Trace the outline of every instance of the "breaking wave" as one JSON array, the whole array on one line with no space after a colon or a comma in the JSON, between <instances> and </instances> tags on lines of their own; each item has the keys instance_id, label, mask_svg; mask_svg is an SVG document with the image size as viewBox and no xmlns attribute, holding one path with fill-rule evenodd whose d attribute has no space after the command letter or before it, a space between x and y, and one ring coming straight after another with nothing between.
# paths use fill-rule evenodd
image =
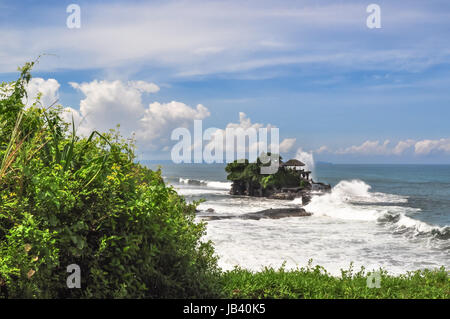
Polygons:
<instances>
[{"instance_id":1,"label":"breaking wave","mask_svg":"<svg viewBox=\"0 0 450 319\"><path fill-rule=\"evenodd\" d=\"M225 190L229 190L231 187L232 183L230 182L225 182L213 181L203 180L189 179L179 178L178 182L181 184L191 185L198 186L204 186L209 188Z\"/></svg>"},{"instance_id":2,"label":"breaking wave","mask_svg":"<svg viewBox=\"0 0 450 319\"><path fill-rule=\"evenodd\" d=\"M332 188L331 193L318 196L314 196L309 204L304 207L307 211L312 213L316 216L326 216L332 218L347 220L370 221L385 225L391 229L396 234L403 234L409 237L431 237L445 240L450 239L450 226L440 227L431 225L408 216L408 214L420 212L420 209L404 206L408 201L408 197L398 195L375 192L371 192L371 186L360 180L352 180L350 181L342 181ZM296 204L301 204L301 197L292 202Z\"/></svg>"}]
</instances>

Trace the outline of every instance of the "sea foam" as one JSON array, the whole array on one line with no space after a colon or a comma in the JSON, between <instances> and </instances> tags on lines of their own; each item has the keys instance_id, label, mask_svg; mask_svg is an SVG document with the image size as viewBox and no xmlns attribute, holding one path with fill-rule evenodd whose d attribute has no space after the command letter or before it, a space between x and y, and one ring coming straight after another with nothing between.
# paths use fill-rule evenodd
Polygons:
<instances>
[{"instance_id":1,"label":"sea foam","mask_svg":"<svg viewBox=\"0 0 450 319\"><path fill-rule=\"evenodd\" d=\"M442 239L448 239L450 232L449 227L443 227L433 226L421 221L415 219L407 215L408 214L420 212L420 209L404 206L395 206L395 204L406 204L409 197L378 192L371 192L371 186L360 180L351 180L349 181L342 181L332 188L332 192L318 196L314 196L309 204L305 206L306 210L314 214L314 216L325 216L340 219L349 220L372 221L385 224L395 232L402 232L409 235L418 236L431 236ZM292 202L296 204L301 204L301 199L297 198Z\"/></svg>"}]
</instances>

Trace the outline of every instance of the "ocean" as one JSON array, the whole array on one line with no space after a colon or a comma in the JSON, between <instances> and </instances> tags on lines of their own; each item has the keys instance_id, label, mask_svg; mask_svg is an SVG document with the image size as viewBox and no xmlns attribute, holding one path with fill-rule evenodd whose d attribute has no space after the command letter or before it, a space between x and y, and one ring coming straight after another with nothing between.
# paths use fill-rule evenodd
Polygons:
<instances>
[{"instance_id":1,"label":"ocean","mask_svg":"<svg viewBox=\"0 0 450 319\"><path fill-rule=\"evenodd\" d=\"M450 267L450 165L357 165L317 164L314 168L314 180L331 184L332 193L314 197L305 208L313 216L254 220L234 219L212 220L207 222L207 234L205 239L213 242L219 258L219 265L226 270L238 266L256 271L268 266L277 268L284 264L287 269L306 266L311 258L312 264L322 265L330 274L339 275L342 269L348 269L351 262L357 271L362 265L368 270L375 270L381 267L392 274L399 274L414 270L428 268ZM291 201L228 195L231 183L226 181L225 164L175 164L163 161L160 165L164 179L189 201L205 199L199 206L198 219L205 215L238 215L270 208L297 207L301 205L301 199ZM159 165L153 162L142 162L154 170Z\"/></svg>"}]
</instances>

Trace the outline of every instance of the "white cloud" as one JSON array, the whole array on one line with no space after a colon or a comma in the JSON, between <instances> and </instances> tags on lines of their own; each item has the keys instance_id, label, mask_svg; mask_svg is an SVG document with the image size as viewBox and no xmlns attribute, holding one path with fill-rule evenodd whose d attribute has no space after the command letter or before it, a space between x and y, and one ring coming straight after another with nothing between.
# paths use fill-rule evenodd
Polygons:
<instances>
[{"instance_id":1,"label":"white cloud","mask_svg":"<svg viewBox=\"0 0 450 319\"><path fill-rule=\"evenodd\" d=\"M312 173L312 177L314 178L315 173L314 171L315 167L315 163L313 154L314 153L305 151L301 148L299 148L296 153L295 158L299 160L305 164L305 169L311 171Z\"/></svg>"},{"instance_id":2,"label":"white cloud","mask_svg":"<svg viewBox=\"0 0 450 319\"><path fill-rule=\"evenodd\" d=\"M272 127L269 123L266 127L260 123L252 123L250 118L243 112L239 112L239 123L235 123L231 122L227 124L225 129L216 129L214 133L212 134L210 142L206 143L206 148L215 149L214 146L221 141L223 142L222 150L231 154L235 154L235 152L242 153L251 152L256 155L258 155L258 150L262 147L258 140L252 142L250 141L244 145L239 145L230 144L226 144L226 140L227 132L232 135L237 136L240 132L240 130L249 132L253 131L257 134L253 135L257 137L258 129L265 127L269 129Z\"/></svg>"},{"instance_id":3,"label":"white cloud","mask_svg":"<svg viewBox=\"0 0 450 319\"><path fill-rule=\"evenodd\" d=\"M173 101L169 103L152 102L147 108L142 101L142 93L151 93L159 91L159 87L155 84L142 81L130 81L126 83L119 81L94 81L87 83L70 83L72 87L82 92L86 97L80 101L80 111L67 108L66 119L70 119L70 111L74 114L75 122L79 125L78 132L85 135L93 130L106 131L120 123L120 131L125 137L135 134L139 151L166 149L170 141L170 134L173 129L180 127L190 128L195 120L201 120L211 115L206 107L200 104L193 108L181 102Z\"/></svg>"},{"instance_id":4,"label":"white cloud","mask_svg":"<svg viewBox=\"0 0 450 319\"><path fill-rule=\"evenodd\" d=\"M40 104L37 106L47 108L53 105L59 101L59 92L60 85L57 80L54 79L32 78L29 82L27 86L25 87L27 95L22 101L26 107L30 107L36 100L37 97L40 93ZM7 98L13 92L14 86L7 82L0 93L1 94L0 99Z\"/></svg>"},{"instance_id":5,"label":"white cloud","mask_svg":"<svg viewBox=\"0 0 450 319\"><path fill-rule=\"evenodd\" d=\"M442 152L450 154L450 138L441 138L443 139L435 140L423 140L416 143L414 149L415 149L415 153L419 155L427 155L433 152Z\"/></svg>"},{"instance_id":6,"label":"white cloud","mask_svg":"<svg viewBox=\"0 0 450 319\"><path fill-rule=\"evenodd\" d=\"M159 91L160 89L156 84L147 82L145 81L129 81L128 84L129 87L132 87L142 92L149 93L155 93Z\"/></svg>"},{"instance_id":7,"label":"white cloud","mask_svg":"<svg viewBox=\"0 0 450 319\"><path fill-rule=\"evenodd\" d=\"M274 140L272 140L271 129L276 127L270 124L252 123L251 119L243 112L239 112L239 122L235 123L231 122L227 124L225 129L216 129L212 135L210 141L206 143L206 149L215 149L215 146L218 141L223 141L223 145L222 149L226 152L233 154L237 153L237 157L241 154L247 153L248 158L251 160L256 160L250 155L257 156L262 152L267 151L274 151L275 147ZM245 145L237 145L227 144L226 141L227 132L232 136L237 136L243 134L254 132L255 141L251 141L250 138L246 140ZM286 138L281 141L278 146L279 152L287 152L292 149L296 141L296 138ZM264 140L263 136L259 134L259 129L267 129L267 140Z\"/></svg>"},{"instance_id":8,"label":"white cloud","mask_svg":"<svg viewBox=\"0 0 450 319\"><path fill-rule=\"evenodd\" d=\"M269 124L265 126L263 125L265 124L257 123L252 123L250 118L248 118L246 114L243 112L239 112L239 123L233 123L231 122L227 124L226 128L231 129L236 129L240 128L245 129L253 128L256 129L263 128L265 127L269 129L273 127L273 126Z\"/></svg>"},{"instance_id":9,"label":"white cloud","mask_svg":"<svg viewBox=\"0 0 450 319\"><path fill-rule=\"evenodd\" d=\"M280 143L279 148L279 149L281 153L285 152L289 152L292 148L294 145L296 141L296 138L286 138Z\"/></svg>"},{"instance_id":10,"label":"white cloud","mask_svg":"<svg viewBox=\"0 0 450 319\"><path fill-rule=\"evenodd\" d=\"M387 140L382 144L378 141L367 141L359 146L352 146L344 150L341 154L355 154L378 155L404 155L407 151L411 151L416 155L427 155L434 152L449 153L450 155L450 138L443 138L436 140L431 140L427 139L419 141L411 139L401 141L400 140L394 148L389 147L390 142Z\"/></svg>"},{"instance_id":11,"label":"white cloud","mask_svg":"<svg viewBox=\"0 0 450 319\"><path fill-rule=\"evenodd\" d=\"M84 136L88 136L92 133L93 129L87 125L86 126L85 118L79 111L70 107L66 107L63 109L62 118L67 123L71 124L73 118L73 122L74 122L77 135Z\"/></svg>"},{"instance_id":12,"label":"white cloud","mask_svg":"<svg viewBox=\"0 0 450 319\"><path fill-rule=\"evenodd\" d=\"M53 79L44 80L43 78L32 78L26 87L28 98L24 98L24 104L27 106L31 106L35 101L39 93L41 93L41 98L40 102L42 105L42 107L49 107L53 104L59 100L59 96L58 92L60 85L57 80Z\"/></svg>"},{"instance_id":13,"label":"white cloud","mask_svg":"<svg viewBox=\"0 0 450 319\"><path fill-rule=\"evenodd\" d=\"M416 142L412 139L410 139L403 141L399 141L398 143L392 151L393 154L396 155L400 155L404 153L407 150L414 146Z\"/></svg>"},{"instance_id":14,"label":"white cloud","mask_svg":"<svg viewBox=\"0 0 450 319\"><path fill-rule=\"evenodd\" d=\"M80 115L85 118L83 125L91 129L95 129L101 131L106 131L111 128L114 128L117 124L121 124L121 130L125 135L129 135L136 129L136 125L145 113L145 108L142 102L142 90L129 83L126 84L121 81L99 81L95 80L91 82L78 84L71 81L71 86L84 94L85 98L80 101Z\"/></svg>"},{"instance_id":15,"label":"white cloud","mask_svg":"<svg viewBox=\"0 0 450 319\"><path fill-rule=\"evenodd\" d=\"M353 154L376 155L387 154L389 153L388 146L390 142L391 141L387 140L386 141L382 143L379 141L367 141L357 146L351 146L344 149L339 150L335 153L340 154Z\"/></svg>"},{"instance_id":16,"label":"white cloud","mask_svg":"<svg viewBox=\"0 0 450 319\"><path fill-rule=\"evenodd\" d=\"M183 127L188 128L192 126L194 120L202 120L210 116L209 110L204 105L198 104L195 109L181 102L173 101L169 103L163 103L155 102L150 104L139 121L139 129L136 136L141 142L150 143L166 144L169 143L172 130L179 127Z\"/></svg>"},{"instance_id":17,"label":"white cloud","mask_svg":"<svg viewBox=\"0 0 450 319\"><path fill-rule=\"evenodd\" d=\"M329 148L326 146L324 145L322 146L318 149L315 151L315 153L320 154L328 152L330 152Z\"/></svg>"},{"instance_id":18,"label":"white cloud","mask_svg":"<svg viewBox=\"0 0 450 319\"><path fill-rule=\"evenodd\" d=\"M356 155L390 155L399 156L407 154L421 156L437 153L450 154L450 138L435 139L437 140L426 139L418 141L411 139L401 140L394 147L390 147L390 141L386 140L383 144L379 141L366 141L360 145L352 146L334 151L327 146L323 146L314 152L318 154L327 153L341 155L347 155L351 154Z\"/></svg>"}]
</instances>

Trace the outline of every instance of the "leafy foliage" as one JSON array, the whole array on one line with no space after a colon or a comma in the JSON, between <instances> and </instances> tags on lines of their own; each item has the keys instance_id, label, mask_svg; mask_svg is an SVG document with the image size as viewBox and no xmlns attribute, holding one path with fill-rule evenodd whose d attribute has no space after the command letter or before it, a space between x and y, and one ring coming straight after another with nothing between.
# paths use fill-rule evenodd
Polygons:
<instances>
[{"instance_id":1,"label":"leafy foliage","mask_svg":"<svg viewBox=\"0 0 450 319\"><path fill-rule=\"evenodd\" d=\"M231 181L246 182L253 184L256 187L262 187L263 189L287 187L307 187L310 183L305 180L295 171L281 168L274 174L269 175L261 174L261 167L269 164L263 164L260 156L255 163L251 163L246 159L242 161L237 161L227 164L225 169L228 174L227 179ZM278 162L281 163L282 157L278 155ZM272 156L269 152L267 155L263 154L263 156Z\"/></svg>"},{"instance_id":2,"label":"leafy foliage","mask_svg":"<svg viewBox=\"0 0 450 319\"><path fill-rule=\"evenodd\" d=\"M0 87L0 163L0 297L19 298L141 298L213 297L217 295L217 278L219 274L211 243L202 241L205 225L194 221L196 204L189 204L170 187L166 186L159 171L152 171L134 162L134 141L124 139L114 130L104 134L95 131L88 137L77 136L73 122L70 126L61 119L62 106L54 106L47 109L41 106L39 97L30 108L25 108L26 85L30 79L31 63L22 68L19 80L11 83L3 83ZM81 289L68 289L66 285L66 266L77 263L81 269Z\"/></svg>"}]
</instances>

